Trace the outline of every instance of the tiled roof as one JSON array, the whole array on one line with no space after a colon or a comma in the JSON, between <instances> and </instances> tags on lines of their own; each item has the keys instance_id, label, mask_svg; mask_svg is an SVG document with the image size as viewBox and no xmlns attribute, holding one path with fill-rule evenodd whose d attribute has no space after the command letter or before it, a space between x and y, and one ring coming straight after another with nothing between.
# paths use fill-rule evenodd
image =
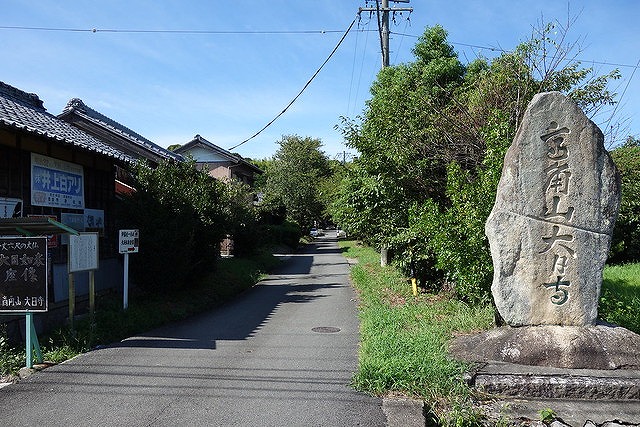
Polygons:
<instances>
[{"instance_id":1,"label":"tiled roof","mask_svg":"<svg viewBox=\"0 0 640 427\"><path fill-rule=\"evenodd\" d=\"M192 147L199 145L203 146L234 163L242 164L258 173L263 173L263 171L253 164L244 159L243 157L238 154L232 153L212 143L198 134L193 139L184 145L176 149L176 152L180 153L188 151Z\"/></svg>"},{"instance_id":2,"label":"tiled roof","mask_svg":"<svg viewBox=\"0 0 640 427\"><path fill-rule=\"evenodd\" d=\"M136 160L119 150L105 143L49 113L45 109L42 102L36 94L30 94L0 81L0 126L21 131L77 147L123 161L132 163Z\"/></svg>"},{"instance_id":3,"label":"tiled roof","mask_svg":"<svg viewBox=\"0 0 640 427\"><path fill-rule=\"evenodd\" d=\"M73 98L67 104L63 111L58 117L62 118L67 115L74 114L85 120L90 122L97 126L123 138L136 147L156 155L163 159L177 160L181 161L185 159L180 155L157 145L139 134L95 110L87 106L81 99Z\"/></svg>"}]
</instances>

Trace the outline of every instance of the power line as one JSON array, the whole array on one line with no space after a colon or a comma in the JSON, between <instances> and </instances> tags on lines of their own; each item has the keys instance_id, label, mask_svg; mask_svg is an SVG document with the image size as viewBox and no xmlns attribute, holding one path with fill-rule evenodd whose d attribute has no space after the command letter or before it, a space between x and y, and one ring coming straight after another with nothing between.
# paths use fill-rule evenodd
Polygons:
<instances>
[{"instance_id":1,"label":"power line","mask_svg":"<svg viewBox=\"0 0 640 427\"><path fill-rule=\"evenodd\" d=\"M285 113L302 94L332 57L342 43L343 42L355 23L358 17L355 17L345 32L332 51L326 59L313 75L299 92L280 113L269 122L262 128L254 134L248 138L237 144L229 148L230 151L244 144L257 136L270 126L281 116Z\"/></svg>"},{"instance_id":2,"label":"power line","mask_svg":"<svg viewBox=\"0 0 640 427\"><path fill-rule=\"evenodd\" d=\"M145 29L87 28L70 28L48 27L22 26L0 26L0 30L42 31L59 32L86 33L120 33L143 34L195 34L214 35L218 34L223 35L276 35L299 34L319 34L342 33L344 30L255 30L251 31L229 30L203 30L181 29L169 30L171 29ZM375 31L367 29L357 29L358 32Z\"/></svg>"},{"instance_id":3,"label":"power line","mask_svg":"<svg viewBox=\"0 0 640 427\"><path fill-rule=\"evenodd\" d=\"M634 68L634 69L630 77L627 82L623 91L620 98L622 99L625 95L628 88L634 76L636 71L640 65L640 60L639 60ZM609 126L611 121L613 118L616 112L619 105L617 102L607 122L607 126Z\"/></svg>"},{"instance_id":4,"label":"power line","mask_svg":"<svg viewBox=\"0 0 640 427\"><path fill-rule=\"evenodd\" d=\"M510 53L514 52L502 48L489 46L478 45L459 42L447 41L453 45L462 46L485 50L495 51L503 53ZM603 65L636 69L640 68L640 63L633 65L617 63L613 63L604 61L588 60L583 60L576 57L576 61L595 64L599 65ZM417 38L421 37L413 34L407 34L392 32L392 34L409 37Z\"/></svg>"}]
</instances>

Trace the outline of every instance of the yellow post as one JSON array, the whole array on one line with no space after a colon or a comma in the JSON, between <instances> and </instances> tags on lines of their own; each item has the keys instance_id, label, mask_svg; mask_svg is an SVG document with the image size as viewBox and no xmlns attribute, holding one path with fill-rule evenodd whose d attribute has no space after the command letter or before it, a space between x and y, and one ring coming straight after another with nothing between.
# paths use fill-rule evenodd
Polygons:
<instances>
[{"instance_id":1,"label":"yellow post","mask_svg":"<svg viewBox=\"0 0 640 427\"><path fill-rule=\"evenodd\" d=\"M413 296L417 296L418 295L417 282L416 278L411 278L412 287L413 295Z\"/></svg>"}]
</instances>

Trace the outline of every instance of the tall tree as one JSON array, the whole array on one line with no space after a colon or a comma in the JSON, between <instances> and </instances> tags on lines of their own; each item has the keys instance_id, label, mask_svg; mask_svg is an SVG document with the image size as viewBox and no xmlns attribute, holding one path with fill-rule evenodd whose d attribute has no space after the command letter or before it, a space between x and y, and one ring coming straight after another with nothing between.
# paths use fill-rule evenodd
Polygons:
<instances>
[{"instance_id":1,"label":"tall tree","mask_svg":"<svg viewBox=\"0 0 640 427\"><path fill-rule=\"evenodd\" d=\"M322 142L318 139L293 135L285 135L278 143L280 147L273 157L271 165L266 171L265 196L265 204L272 207L283 206L286 210L287 217L303 227L312 227L315 221L322 220L325 209L320 196L320 182L331 174L328 158L321 150Z\"/></svg>"},{"instance_id":2,"label":"tall tree","mask_svg":"<svg viewBox=\"0 0 640 427\"><path fill-rule=\"evenodd\" d=\"M415 58L413 62L383 69L374 83L361 122L344 119L342 129L348 144L361 153L341 185L341 190L332 210L335 218L351 232L372 243L389 247L407 272L413 270L424 280L437 281L467 301L488 299L492 270L487 241L484 235L484 223L491 209L505 151L512 140L526 106L535 94L542 91L559 90L571 97L586 111L594 113L599 107L613 103L615 95L607 91L607 82L620 76L616 71L601 77L576 63L563 43L566 29L547 25L541 27L534 38L490 62L480 59L464 66L446 40L446 32L439 26L426 29L413 51Z\"/></svg>"}]
</instances>

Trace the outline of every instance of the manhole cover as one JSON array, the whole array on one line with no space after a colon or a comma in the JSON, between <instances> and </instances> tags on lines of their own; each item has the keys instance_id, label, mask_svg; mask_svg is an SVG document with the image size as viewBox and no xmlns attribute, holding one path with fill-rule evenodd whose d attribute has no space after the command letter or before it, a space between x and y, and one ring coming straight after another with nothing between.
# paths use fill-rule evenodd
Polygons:
<instances>
[{"instance_id":1,"label":"manhole cover","mask_svg":"<svg viewBox=\"0 0 640 427\"><path fill-rule=\"evenodd\" d=\"M334 327L315 327L311 329L313 332L322 333L335 333L340 332L340 328Z\"/></svg>"}]
</instances>

